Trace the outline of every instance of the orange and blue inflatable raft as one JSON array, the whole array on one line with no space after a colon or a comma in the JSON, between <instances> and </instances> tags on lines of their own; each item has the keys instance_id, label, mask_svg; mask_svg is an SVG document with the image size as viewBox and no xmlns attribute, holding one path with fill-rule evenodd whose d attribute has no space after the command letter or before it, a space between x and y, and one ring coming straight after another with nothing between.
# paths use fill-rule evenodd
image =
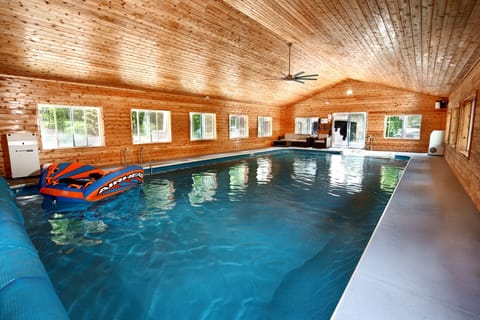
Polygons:
<instances>
[{"instance_id":1,"label":"orange and blue inflatable raft","mask_svg":"<svg viewBox=\"0 0 480 320\"><path fill-rule=\"evenodd\" d=\"M101 200L133 188L137 186L143 181L144 171L142 167L138 166L129 166L106 172L93 166L75 162L67 162L63 163L54 163L45 168L42 172L39 184L41 194L53 200L77 202L91 202Z\"/></svg>"}]
</instances>

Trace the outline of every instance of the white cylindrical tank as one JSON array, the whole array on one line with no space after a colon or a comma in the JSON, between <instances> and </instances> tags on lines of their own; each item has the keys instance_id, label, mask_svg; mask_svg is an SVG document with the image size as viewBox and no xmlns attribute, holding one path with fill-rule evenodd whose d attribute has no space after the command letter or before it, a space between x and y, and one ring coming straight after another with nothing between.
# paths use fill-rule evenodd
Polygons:
<instances>
[{"instance_id":1,"label":"white cylindrical tank","mask_svg":"<svg viewBox=\"0 0 480 320\"><path fill-rule=\"evenodd\" d=\"M431 132L428 150L428 155L437 155L442 156L444 153L444 145L445 131L443 130L435 130Z\"/></svg>"}]
</instances>

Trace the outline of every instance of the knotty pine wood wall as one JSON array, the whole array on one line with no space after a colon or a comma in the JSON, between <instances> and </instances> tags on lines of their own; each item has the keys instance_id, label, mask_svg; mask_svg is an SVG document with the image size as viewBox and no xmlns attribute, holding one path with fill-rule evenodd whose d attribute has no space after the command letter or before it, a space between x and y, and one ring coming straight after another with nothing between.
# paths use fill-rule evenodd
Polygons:
<instances>
[{"instance_id":1,"label":"knotty pine wood wall","mask_svg":"<svg viewBox=\"0 0 480 320\"><path fill-rule=\"evenodd\" d=\"M471 149L469 158L458 152L451 145L447 144L445 152L445 159L465 189L472 199L478 209L480 210L480 109L478 100L480 97L480 60L476 66L455 89L449 97L449 108L458 108L466 98L470 97L476 93L475 110L472 138L471 139Z\"/></svg>"},{"instance_id":2,"label":"knotty pine wood wall","mask_svg":"<svg viewBox=\"0 0 480 320\"><path fill-rule=\"evenodd\" d=\"M56 161L78 161L103 167L123 164L123 149L127 148L127 162L132 163L139 163L140 147L144 148L143 158L145 163L149 156L152 161L158 161L271 146L274 138L281 134L280 107L255 105L197 97L156 93L152 92L76 84L64 82L33 79L9 76L0 76L0 134L2 138L2 146L0 150L0 175L9 177L10 169L5 134L11 132L29 132L38 133L40 164ZM92 106L101 107L103 111L105 147L71 148L55 150L42 150L39 128L37 122L37 107L38 103L81 106ZM167 110L171 111L172 143L132 145L130 114L131 108ZM189 112L200 112L215 113L217 122L217 139L212 141L190 141L190 131ZM229 140L229 114L240 114L249 116L249 138ZM271 116L273 121L273 137L257 138L257 116Z\"/></svg>"},{"instance_id":3,"label":"knotty pine wood wall","mask_svg":"<svg viewBox=\"0 0 480 320\"><path fill-rule=\"evenodd\" d=\"M351 80L346 80L325 90L306 100L288 107L285 111L283 128L288 132L294 132L294 118L316 116L326 118L328 114L342 112L367 112L367 129L366 136L374 136L373 150L392 151L417 152L424 153L428 151L429 140L432 130L445 130L446 109L435 109L435 102L439 97L374 84ZM385 115L407 115L409 114L422 114L422 119L420 140L384 139ZM346 95L347 90L353 90L352 96Z\"/></svg>"}]
</instances>

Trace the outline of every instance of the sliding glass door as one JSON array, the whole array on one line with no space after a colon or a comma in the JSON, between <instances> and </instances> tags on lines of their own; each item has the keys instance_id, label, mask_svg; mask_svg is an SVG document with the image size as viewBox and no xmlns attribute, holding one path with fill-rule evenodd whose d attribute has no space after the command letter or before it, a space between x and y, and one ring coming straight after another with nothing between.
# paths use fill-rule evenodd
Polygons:
<instances>
[{"instance_id":1,"label":"sliding glass door","mask_svg":"<svg viewBox=\"0 0 480 320\"><path fill-rule=\"evenodd\" d=\"M354 148L364 148L365 144L366 126L366 112L362 112L358 113L333 113L333 147Z\"/></svg>"}]
</instances>

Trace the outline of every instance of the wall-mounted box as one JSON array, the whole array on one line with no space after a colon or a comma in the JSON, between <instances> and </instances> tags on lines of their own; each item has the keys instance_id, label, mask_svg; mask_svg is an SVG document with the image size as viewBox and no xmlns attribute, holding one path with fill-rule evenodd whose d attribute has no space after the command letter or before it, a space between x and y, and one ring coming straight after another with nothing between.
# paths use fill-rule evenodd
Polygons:
<instances>
[{"instance_id":1,"label":"wall-mounted box","mask_svg":"<svg viewBox=\"0 0 480 320\"><path fill-rule=\"evenodd\" d=\"M6 137L9 154L10 165L11 169L11 177L16 178L40 175L40 166L37 137L35 133L7 133Z\"/></svg>"}]
</instances>

